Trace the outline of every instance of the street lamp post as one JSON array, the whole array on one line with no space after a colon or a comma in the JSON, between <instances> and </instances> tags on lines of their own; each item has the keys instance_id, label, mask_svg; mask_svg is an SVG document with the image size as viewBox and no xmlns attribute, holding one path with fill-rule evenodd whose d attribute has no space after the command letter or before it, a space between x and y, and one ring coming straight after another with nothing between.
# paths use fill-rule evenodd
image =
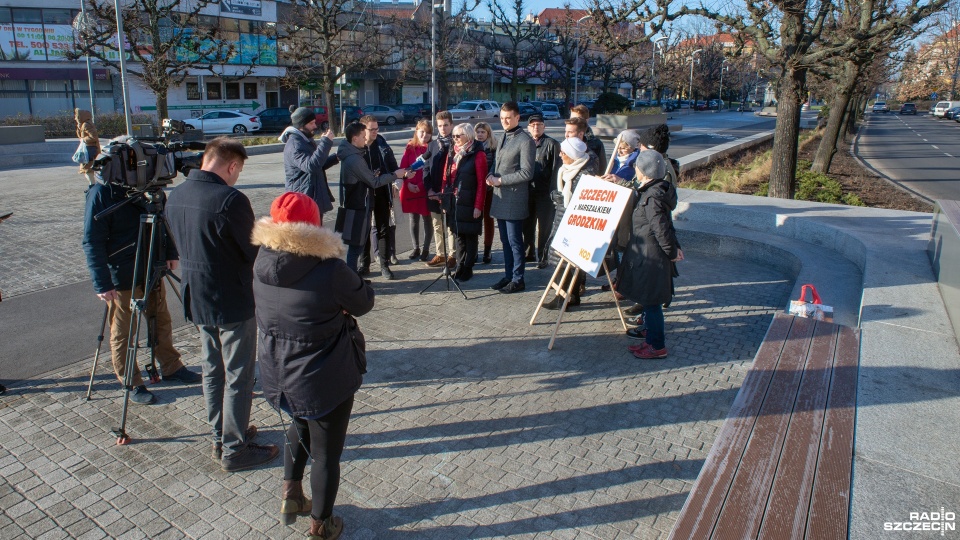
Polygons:
<instances>
[{"instance_id":1,"label":"street lamp post","mask_svg":"<svg viewBox=\"0 0 960 540\"><path fill-rule=\"evenodd\" d=\"M580 18L576 21L575 26L576 43L575 76L574 100L574 105L576 105L578 100L578 93L579 71L580 66L579 57L580 40L579 26L580 22L592 17L588 15Z\"/></svg>"},{"instance_id":2,"label":"street lamp post","mask_svg":"<svg viewBox=\"0 0 960 540\"><path fill-rule=\"evenodd\" d=\"M693 83L693 69L695 60L697 54L702 52L702 49L698 49L693 51L688 59L690 62L690 78L689 93L688 97L691 101L691 109L695 110L695 102L692 101L693 95L693 91L692 87Z\"/></svg>"},{"instance_id":3,"label":"street lamp post","mask_svg":"<svg viewBox=\"0 0 960 540\"><path fill-rule=\"evenodd\" d=\"M655 66L655 62L657 49L663 41L664 41L668 38L665 36L661 36L652 40L652 52L651 75L651 82L653 85L650 96L651 104L652 104L654 92L656 91Z\"/></svg>"},{"instance_id":4,"label":"street lamp post","mask_svg":"<svg viewBox=\"0 0 960 540\"><path fill-rule=\"evenodd\" d=\"M720 86L718 100L718 104L717 108L718 112L722 109L723 101L722 97L723 81L723 75L724 71L728 70L730 67L725 65L728 60L724 59L721 65L720 76Z\"/></svg>"}]
</instances>

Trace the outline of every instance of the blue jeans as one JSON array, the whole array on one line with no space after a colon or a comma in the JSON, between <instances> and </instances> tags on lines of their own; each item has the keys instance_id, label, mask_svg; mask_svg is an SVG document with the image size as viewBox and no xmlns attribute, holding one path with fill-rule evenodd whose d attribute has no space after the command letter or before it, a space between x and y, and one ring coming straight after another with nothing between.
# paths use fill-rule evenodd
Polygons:
<instances>
[{"instance_id":1,"label":"blue jeans","mask_svg":"<svg viewBox=\"0 0 960 540\"><path fill-rule=\"evenodd\" d=\"M522 234L523 228L524 220L506 220L498 219L498 226L503 247L505 266L505 277L511 281L520 283L524 282L524 276L525 262L523 238Z\"/></svg>"},{"instance_id":2,"label":"blue jeans","mask_svg":"<svg viewBox=\"0 0 960 540\"><path fill-rule=\"evenodd\" d=\"M662 307L659 303L652 305L645 305L643 309L644 319L644 324L647 332L645 341L654 349L659 350L665 348L665 325Z\"/></svg>"},{"instance_id":3,"label":"blue jeans","mask_svg":"<svg viewBox=\"0 0 960 540\"><path fill-rule=\"evenodd\" d=\"M222 442L224 458L246 448L245 433L249 423L254 382L257 336L257 327L255 317L245 321L217 326L200 325L201 355L203 374L202 384L209 424L212 428L215 442Z\"/></svg>"},{"instance_id":4,"label":"blue jeans","mask_svg":"<svg viewBox=\"0 0 960 540\"><path fill-rule=\"evenodd\" d=\"M358 263L360 256L364 250L364 245L353 246L355 245L347 245L347 251L346 262L349 268L350 268L356 272L358 271Z\"/></svg>"}]
</instances>

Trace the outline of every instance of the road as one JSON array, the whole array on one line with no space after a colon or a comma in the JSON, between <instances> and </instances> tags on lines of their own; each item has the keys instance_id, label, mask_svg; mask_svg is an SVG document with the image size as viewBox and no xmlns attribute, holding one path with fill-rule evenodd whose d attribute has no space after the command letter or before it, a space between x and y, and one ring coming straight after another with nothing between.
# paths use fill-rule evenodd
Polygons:
<instances>
[{"instance_id":1,"label":"road","mask_svg":"<svg viewBox=\"0 0 960 540\"><path fill-rule=\"evenodd\" d=\"M885 114L867 114L857 146L857 155L876 170L911 191L929 200L941 199L960 200L960 179L957 174L960 169L960 124L954 121L938 119L926 114L903 116L895 113Z\"/></svg>"},{"instance_id":2,"label":"road","mask_svg":"<svg viewBox=\"0 0 960 540\"><path fill-rule=\"evenodd\" d=\"M0 305L0 380L17 380L32 377L91 356L97 344L96 339L103 313L103 305L94 295L81 249L84 183L73 166L49 165L0 172L0 214L13 210L14 216L0 225L0 285L4 298ZM774 120L735 113L697 113L678 118L676 122L684 125L683 130L674 134L669 156L678 158L728 142L733 139L772 129ZM248 195L258 216L268 214L270 202L283 191L282 153L251 156L246 164L238 187ZM402 265L413 264L402 255L412 248L405 215L397 212L397 247ZM175 329L184 324L179 303L174 295L168 294ZM551 121L546 134L559 139L563 137L563 123ZM399 139L391 143L399 159L406 141ZM339 179L339 170L338 166L329 171L331 183ZM606 141L607 155L612 155L612 141ZM496 253L493 264L502 264L502 257ZM334 218L332 212L325 220L329 226ZM334 183L331 187L336 194L338 185ZM104 352L109 355L105 341Z\"/></svg>"}]
</instances>

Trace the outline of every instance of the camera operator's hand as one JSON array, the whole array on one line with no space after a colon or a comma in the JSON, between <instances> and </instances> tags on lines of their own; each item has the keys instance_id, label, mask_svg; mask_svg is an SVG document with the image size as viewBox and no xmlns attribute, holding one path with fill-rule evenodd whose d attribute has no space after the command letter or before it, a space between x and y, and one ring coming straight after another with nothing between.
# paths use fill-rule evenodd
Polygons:
<instances>
[{"instance_id":1,"label":"camera operator's hand","mask_svg":"<svg viewBox=\"0 0 960 540\"><path fill-rule=\"evenodd\" d=\"M98 298L106 302L110 302L118 299L118 294L116 290L112 290L97 294Z\"/></svg>"}]
</instances>

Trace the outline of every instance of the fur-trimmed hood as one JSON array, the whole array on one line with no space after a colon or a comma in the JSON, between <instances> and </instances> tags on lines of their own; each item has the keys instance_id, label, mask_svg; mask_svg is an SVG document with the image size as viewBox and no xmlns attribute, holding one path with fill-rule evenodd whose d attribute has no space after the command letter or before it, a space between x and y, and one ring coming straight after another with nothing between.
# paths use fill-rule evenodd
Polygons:
<instances>
[{"instance_id":1,"label":"fur-trimmed hood","mask_svg":"<svg viewBox=\"0 0 960 540\"><path fill-rule=\"evenodd\" d=\"M263 247L253 270L257 278L265 283L281 286L288 285L297 281L312 270L318 264L326 260L344 258L346 249L339 235L329 230L304 223L274 223L270 217L263 217L255 224L252 235L252 244Z\"/></svg>"}]
</instances>

